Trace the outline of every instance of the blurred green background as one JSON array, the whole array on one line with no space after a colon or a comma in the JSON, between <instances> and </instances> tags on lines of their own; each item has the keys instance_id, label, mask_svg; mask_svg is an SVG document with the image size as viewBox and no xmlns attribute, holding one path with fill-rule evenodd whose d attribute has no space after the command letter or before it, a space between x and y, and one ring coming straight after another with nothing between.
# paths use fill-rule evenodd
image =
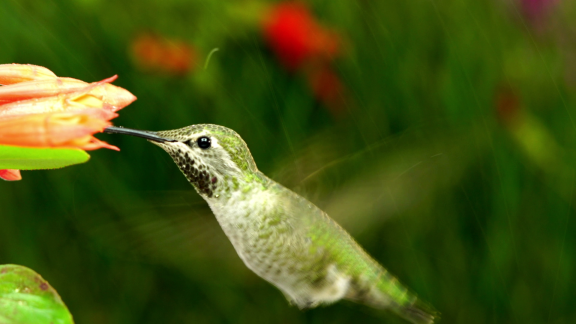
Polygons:
<instances>
[{"instance_id":1,"label":"blurred green background","mask_svg":"<svg viewBox=\"0 0 576 324\"><path fill-rule=\"evenodd\" d=\"M295 70L285 66L266 34L266 23L277 3L269 1L163 0L4 0L0 6L0 63L30 63L45 66L57 74L93 82L118 73L116 84L131 91L139 99L120 113L114 124L146 130L174 129L196 123L215 123L235 129L246 140L261 171L311 200L344 226L366 250L416 293L442 313L442 323L576 323L575 245L576 85L576 5L567 1L526 0L306 1L314 22L337 39L337 50L329 55L319 55ZM122 151L95 150L89 163L57 170L23 172L23 181L0 183L0 264L21 264L36 270L57 289L78 323L404 323L398 317L348 302L302 312L288 304L280 292L245 268L208 209L165 152L141 139L101 134L97 137L120 147ZM174 59L162 49L182 46L186 63L176 68L161 67ZM148 63L142 39L161 49L161 63ZM315 79L320 70L330 77ZM208 53L218 47L207 63Z\"/></svg>"}]
</instances>

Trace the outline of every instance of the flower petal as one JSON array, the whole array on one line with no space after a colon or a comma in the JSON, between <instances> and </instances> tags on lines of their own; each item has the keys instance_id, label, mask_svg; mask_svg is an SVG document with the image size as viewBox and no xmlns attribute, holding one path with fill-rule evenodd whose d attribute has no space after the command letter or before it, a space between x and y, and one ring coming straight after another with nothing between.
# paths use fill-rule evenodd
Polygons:
<instances>
[{"instance_id":1,"label":"flower petal","mask_svg":"<svg viewBox=\"0 0 576 324\"><path fill-rule=\"evenodd\" d=\"M112 119L118 115L113 112L113 107L94 96L89 93L73 93L69 94L24 100L8 103L0 106L0 118L15 115L34 114L82 110L89 108L102 110L100 114L107 120Z\"/></svg>"},{"instance_id":2,"label":"flower petal","mask_svg":"<svg viewBox=\"0 0 576 324\"><path fill-rule=\"evenodd\" d=\"M28 81L46 79L51 79L56 78L56 75L51 71L44 67L28 64L0 64L0 85L6 85Z\"/></svg>"},{"instance_id":3,"label":"flower petal","mask_svg":"<svg viewBox=\"0 0 576 324\"><path fill-rule=\"evenodd\" d=\"M120 87L115 86L109 83L113 81L117 76L116 76L94 83L89 87L87 88L85 93L100 99L103 103L107 104L112 111L117 111L121 109L130 104L138 98L128 91Z\"/></svg>"},{"instance_id":4,"label":"flower petal","mask_svg":"<svg viewBox=\"0 0 576 324\"><path fill-rule=\"evenodd\" d=\"M83 89L89 84L83 81L71 78L54 78L50 79L44 79L18 83L0 87L0 103L5 102L9 102L21 100L51 96L78 91Z\"/></svg>"},{"instance_id":5,"label":"flower petal","mask_svg":"<svg viewBox=\"0 0 576 324\"><path fill-rule=\"evenodd\" d=\"M79 96L83 94L89 94L99 99L108 105L109 109L116 111L128 105L137 99L135 96L125 89L109 84L117 78L116 74L115 76L96 82L89 84L80 80L69 78L57 78L50 80L42 80L32 81L0 87L0 105L17 101L35 99L39 98L65 94L71 94L71 96Z\"/></svg>"},{"instance_id":6,"label":"flower petal","mask_svg":"<svg viewBox=\"0 0 576 324\"><path fill-rule=\"evenodd\" d=\"M86 109L79 111L49 113L26 115L18 115L8 116L0 119L0 144L33 147L72 147L90 150L104 147L114 149L116 148L93 138L92 134L100 132L111 123L108 120L110 116L104 116L106 110L94 109ZM114 113L107 112L109 115Z\"/></svg>"},{"instance_id":7,"label":"flower petal","mask_svg":"<svg viewBox=\"0 0 576 324\"><path fill-rule=\"evenodd\" d=\"M17 181L22 179L20 172L20 170L12 169L3 169L5 170L0 170L0 178L7 181Z\"/></svg>"}]
</instances>

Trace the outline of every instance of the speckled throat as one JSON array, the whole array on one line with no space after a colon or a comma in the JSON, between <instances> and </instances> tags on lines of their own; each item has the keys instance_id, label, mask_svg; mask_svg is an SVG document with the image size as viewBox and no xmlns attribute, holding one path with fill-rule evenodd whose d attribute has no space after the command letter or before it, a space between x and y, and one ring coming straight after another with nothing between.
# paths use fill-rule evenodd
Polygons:
<instances>
[{"instance_id":1,"label":"speckled throat","mask_svg":"<svg viewBox=\"0 0 576 324\"><path fill-rule=\"evenodd\" d=\"M190 154L178 149L173 149L165 148L178 166L187 179L195 188L199 194L207 196L208 198L212 198L215 194L218 195L224 189L229 189L227 188L221 188L224 186L228 187L222 181L218 182L218 176L206 166L201 163L197 163L195 159Z\"/></svg>"},{"instance_id":2,"label":"speckled throat","mask_svg":"<svg viewBox=\"0 0 576 324\"><path fill-rule=\"evenodd\" d=\"M120 127L109 127L105 129L105 133L125 134L145 138L164 149L172 158L187 179L204 198L217 198L222 194L229 195L231 190L238 190L240 183L262 180L256 175L258 171L248 148L242 138L232 130L218 125L206 124L199 124L173 130L153 132L137 130ZM200 137L206 137L211 139L214 149L201 149L196 142Z\"/></svg>"}]
</instances>

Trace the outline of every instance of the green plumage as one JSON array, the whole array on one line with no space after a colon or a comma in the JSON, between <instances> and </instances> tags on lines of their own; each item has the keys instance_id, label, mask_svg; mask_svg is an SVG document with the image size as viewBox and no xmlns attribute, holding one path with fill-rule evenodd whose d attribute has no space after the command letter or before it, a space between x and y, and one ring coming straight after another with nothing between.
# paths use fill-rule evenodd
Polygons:
<instances>
[{"instance_id":1,"label":"green plumage","mask_svg":"<svg viewBox=\"0 0 576 324\"><path fill-rule=\"evenodd\" d=\"M270 179L258 170L248 148L240 136L230 129L215 125L195 125L175 130L158 132L142 132L114 128L111 132L124 133L145 137L168 152L186 177L208 204L242 260L254 272L280 289L291 302L302 309L335 302L343 298L363 303L378 308L389 309L413 323L433 323L436 314L420 304L415 294L411 293L371 257L336 223L324 212L309 201Z\"/></svg>"}]
</instances>

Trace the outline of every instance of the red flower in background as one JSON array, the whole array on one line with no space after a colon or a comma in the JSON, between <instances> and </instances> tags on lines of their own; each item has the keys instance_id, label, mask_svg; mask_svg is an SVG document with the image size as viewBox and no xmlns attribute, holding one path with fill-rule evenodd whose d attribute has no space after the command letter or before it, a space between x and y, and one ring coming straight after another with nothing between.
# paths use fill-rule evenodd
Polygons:
<instances>
[{"instance_id":1,"label":"red flower in background","mask_svg":"<svg viewBox=\"0 0 576 324\"><path fill-rule=\"evenodd\" d=\"M274 53L285 68L291 72L299 71L304 73L310 88L316 99L327 107L333 115L340 115L343 110L345 101L345 87L338 76L331 67L330 63L339 55L341 50L340 37L333 31L326 28L316 21L309 9L306 5L300 2L284 2L275 5L269 10L263 24L263 32L266 40Z\"/></svg>"},{"instance_id":2,"label":"red flower in background","mask_svg":"<svg viewBox=\"0 0 576 324\"><path fill-rule=\"evenodd\" d=\"M195 68L197 59L196 53L193 47L182 41L166 39L161 37L150 34L142 34L135 38L131 45L131 52L136 62L142 69L169 74L182 75L187 73Z\"/></svg>"},{"instance_id":3,"label":"red flower in background","mask_svg":"<svg viewBox=\"0 0 576 324\"><path fill-rule=\"evenodd\" d=\"M331 70L327 65L311 71L307 74L309 85L316 98L328 107L333 115L340 115L343 111L345 103L345 88L337 74Z\"/></svg>"},{"instance_id":4,"label":"red flower in background","mask_svg":"<svg viewBox=\"0 0 576 324\"><path fill-rule=\"evenodd\" d=\"M311 14L307 6L299 2L284 2L276 5L270 10L269 14L265 20L263 28L265 37L272 49L285 67L289 70L294 70L311 61L329 61L335 57L339 52L339 41L336 33L326 29L317 22Z\"/></svg>"},{"instance_id":5,"label":"red flower in background","mask_svg":"<svg viewBox=\"0 0 576 324\"><path fill-rule=\"evenodd\" d=\"M537 24L541 22L547 16L559 0L520 0L521 9L528 20L532 22Z\"/></svg>"},{"instance_id":6,"label":"red flower in background","mask_svg":"<svg viewBox=\"0 0 576 324\"><path fill-rule=\"evenodd\" d=\"M520 99L518 95L514 89L509 86L500 86L496 91L495 101L496 111L497 116L500 122L508 126L514 123L518 118L521 113L521 104Z\"/></svg>"}]
</instances>

